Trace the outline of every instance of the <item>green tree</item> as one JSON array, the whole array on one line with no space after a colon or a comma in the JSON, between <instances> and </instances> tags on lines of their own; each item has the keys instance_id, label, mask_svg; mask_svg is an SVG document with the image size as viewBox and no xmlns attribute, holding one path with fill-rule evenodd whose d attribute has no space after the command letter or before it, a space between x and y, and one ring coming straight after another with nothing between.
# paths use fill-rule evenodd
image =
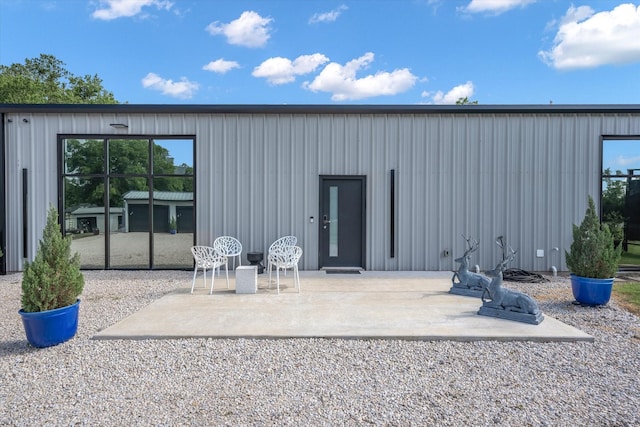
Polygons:
<instances>
[{"instance_id":1,"label":"green tree","mask_svg":"<svg viewBox=\"0 0 640 427\"><path fill-rule=\"evenodd\" d=\"M603 175L604 186L602 194L602 208L604 220L608 220L610 215L618 214L618 216L622 217L624 213L626 190L626 179L614 179L609 176L612 175L610 167L604 170ZM622 175L622 171L616 171L616 175Z\"/></svg>"},{"instance_id":2,"label":"green tree","mask_svg":"<svg viewBox=\"0 0 640 427\"><path fill-rule=\"evenodd\" d=\"M71 239L63 237L58 222L58 213L54 207L50 207L47 217L47 222L33 262L25 262L22 284L22 293L21 297L22 307L25 312L34 312L50 310L67 306L75 303L78 297L83 292L84 278L80 268L80 260L78 252L71 256Z\"/></svg>"},{"instance_id":3,"label":"green tree","mask_svg":"<svg viewBox=\"0 0 640 427\"><path fill-rule=\"evenodd\" d=\"M461 97L456 101L456 105L477 105L478 103L478 101L476 100L472 101L467 98L469 97Z\"/></svg>"},{"instance_id":4,"label":"green tree","mask_svg":"<svg viewBox=\"0 0 640 427\"><path fill-rule=\"evenodd\" d=\"M624 239L624 229L626 194L627 188L626 179L616 179L609 177L612 173L610 168L606 168L603 173L602 208L602 219L609 227L616 241L620 241ZM622 175L622 172L618 170L615 175Z\"/></svg>"},{"instance_id":5,"label":"green tree","mask_svg":"<svg viewBox=\"0 0 640 427\"><path fill-rule=\"evenodd\" d=\"M621 254L621 245L615 246L613 237L607 224L601 223L596 211L595 204L591 196L588 196L588 209L580 226L573 224L573 241L570 247L570 252L565 250L565 258L567 266L574 275L590 278L611 278L616 273Z\"/></svg>"},{"instance_id":6,"label":"green tree","mask_svg":"<svg viewBox=\"0 0 640 427\"><path fill-rule=\"evenodd\" d=\"M103 206L104 183L100 176L104 173L104 149L103 140L88 140L68 139L65 144L65 169L67 173L77 175L77 178L68 179L65 184L66 207L89 206ZM134 190L148 191L149 139L111 139L108 148L108 171L112 178L109 182L109 203L111 207L122 206L122 197L126 192ZM161 175L176 175L176 167L168 149L153 142L154 190L173 192L193 192L193 178ZM192 168L182 165L186 173L193 174Z\"/></svg>"},{"instance_id":7,"label":"green tree","mask_svg":"<svg viewBox=\"0 0 640 427\"><path fill-rule=\"evenodd\" d=\"M65 68L65 63L51 55L41 54L38 58L26 59L24 64L16 63L8 66L0 64L0 103L16 104L118 104L112 92L106 90L102 85L102 80L96 75L75 76Z\"/></svg>"}]
</instances>

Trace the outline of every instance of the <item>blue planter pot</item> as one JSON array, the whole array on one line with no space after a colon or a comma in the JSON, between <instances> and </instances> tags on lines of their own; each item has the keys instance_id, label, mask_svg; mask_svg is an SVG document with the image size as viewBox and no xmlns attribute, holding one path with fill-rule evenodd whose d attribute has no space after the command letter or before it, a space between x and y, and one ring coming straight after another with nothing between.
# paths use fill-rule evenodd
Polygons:
<instances>
[{"instance_id":1,"label":"blue planter pot","mask_svg":"<svg viewBox=\"0 0 640 427\"><path fill-rule=\"evenodd\" d=\"M56 345L66 341L74 337L77 331L80 299L75 304L57 309L39 312L25 312L21 309L18 313L21 315L28 342L35 347L47 347Z\"/></svg>"},{"instance_id":2,"label":"blue planter pot","mask_svg":"<svg viewBox=\"0 0 640 427\"><path fill-rule=\"evenodd\" d=\"M608 303L610 299L614 280L613 278L601 279L589 278L578 276L571 274L570 278L571 280L573 296L579 302L586 305L603 305Z\"/></svg>"}]
</instances>

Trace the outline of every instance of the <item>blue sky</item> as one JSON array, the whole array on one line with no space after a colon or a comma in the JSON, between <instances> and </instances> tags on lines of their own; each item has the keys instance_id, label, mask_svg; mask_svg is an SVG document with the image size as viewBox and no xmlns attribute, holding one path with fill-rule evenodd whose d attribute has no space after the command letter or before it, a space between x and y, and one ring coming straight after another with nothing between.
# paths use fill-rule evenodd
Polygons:
<instances>
[{"instance_id":1,"label":"blue sky","mask_svg":"<svg viewBox=\"0 0 640 427\"><path fill-rule=\"evenodd\" d=\"M64 62L68 70L77 75L97 74L119 101L137 104L450 104L465 96L482 104L625 104L640 103L640 2L597 0L287 0L0 0L0 64L22 63L43 53L51 54Z\"/></svg>"}]
</instances>

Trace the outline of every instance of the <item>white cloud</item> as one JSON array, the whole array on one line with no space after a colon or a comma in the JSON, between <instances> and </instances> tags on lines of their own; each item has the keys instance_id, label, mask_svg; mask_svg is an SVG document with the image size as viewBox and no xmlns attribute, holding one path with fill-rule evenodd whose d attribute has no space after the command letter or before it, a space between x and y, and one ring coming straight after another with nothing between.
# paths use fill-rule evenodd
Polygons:
<instances>
[{"instance_id":1,"label":"white cloud","mask_svg":"<svg viewBox=\"0 0 640 427\"><path fill-rule=\"evenodd\" d=\"M160 91L165 95L181 99L187 99L192 98L195 93L199 88L198 84L190 81L183 77L179 82L175 82L169 79L164 79L154 73L150 73L142 79L142 84L144 88L148 88Z\"/></svg>"},{"instance_id":2,"label":"white cloud","mask_svg":"<svg viewBox=\"0 0 640 427\"><path fill-rule=\"evenodd\" d=\"M537 1L538 0L471 0L467 6L459 9L468 13L490 13L498 15L512 9L526 6Z\"/></svg>"},{"instance_id":3,"label":"white cloud","mask_svg":"<svg viewBox=\"0 0 640 427\"><path fill-rule=\"evenodd\" d=\"M551 49L547 51L541 51L537 54L547 64L557 69L591 68L607 64L620 64L636 62L640 61L640 7L629 3L619 5L612 10L595 13L589 6L570 7L560 24Z\"/></svg>"},{"instance_id":4,"label":"white cloud","mask_svg":"<svg viewBox=\"0 0 640 427\"><path fill-rule=\"evenodd\" d=\"M270 58L266 60L254 69L252 73L253 77L259 77L266 78L269 83L275 85L290 83L294 81L296 76L310 73L316 70L316 68L330 60L324 55L316 53L311 55L304 55L300 56L293 61L287 58L279 57Z\"/></svg>"},{"instance_id":5,"label":"white cloud","mask_svg":"<svg viewBox=\"0 0 640 427\"><path fill-rule=\"evenodd\" d=\"M623 167L636 166L634 165L640 164L640 157L624 157L621 155L616 158L616 164Z\"/></svg>"},{"instance_id":6,"label":"white cloud","mask_svg":"<svg viewBox=\"0 0 640 427\"><path fill-rule=\"evenodd\" d=\"M237 62L233 61L227 61L221 58L214 61L212 61L202 67L204 70L213 72L221 74L224 74L231 70L235 68L240 68L240 66Z\"/></svg>"},{"instance_id":7,"label":"white cloud","mask_svg":"<svg viewBox=\"0 0 640 427\"><path fill-rule=\"evenodd\" d=\"M100 0L98 8L93 12L92 17L96 19L107 20L111 20L123 17L132 17L141 14L143 7L150 6L154 6L159 9L164 9L169 10L173 5L172 1L164 0Z\"/></svg>"},{"instance_id":8,"label":"white cloud","mask_svg":"<svg viewBox=\"0 0 640 427\"><path fill-rule=\"evenodd\" d=\"M209 24L205 29L212 35L217 35L221 34L225 36L230 44L248 47L259 47L264 46L270 37L270 29L269 25L272 20L271 18L264 18L254 11L244 11L239 18L226 24L216 21Z\"/></svg>"},{"instance_id":9,"label":"white cloud","mask_svg":"<svg viewBox=\"0 0 640 427\"><path fill-rule=\"evenodd\" d=\"M364 55L347 63L344 66L333 62L327 65L311 83L305 83L304 87L314 92L322 91L332 93L331 99L335 101L355 100L384 95L394 95L405 91L413 87L417 79L407 68L397 69L391 72L378 72L357 79L356 74L360 69L368 67L374 59L374 53L369 52Z\"/></svg>"},{"instance_id":10,"label":"white cloud","mask_svg":"<svg viewBox=\"0 0 640 427\"><path fill-rule=\"evenodd\" d=\"M432 103L437 104L456 104L457 101L462 98L471 98L474 92L474 84L470 81L468 81L464 84L456 86L446 93L446 94L441 91L437 91L434 95L428 92L423 92L422 95L424 97L431 97Z\"/></svg>"},{"instance_id":11,"label":"white cloud","mask_svg":"<svg viewBox=\"0 0 640 427\"><path fill-rule=\"evenodd\" d=\"M310 25L311 24L328 22L332 22L336 21L343 11L347 10L349 8L345 5L342 5L337 8L331 11L324 13L317 13L312 16L309 20Z\"/></svg>"}]
</instances>

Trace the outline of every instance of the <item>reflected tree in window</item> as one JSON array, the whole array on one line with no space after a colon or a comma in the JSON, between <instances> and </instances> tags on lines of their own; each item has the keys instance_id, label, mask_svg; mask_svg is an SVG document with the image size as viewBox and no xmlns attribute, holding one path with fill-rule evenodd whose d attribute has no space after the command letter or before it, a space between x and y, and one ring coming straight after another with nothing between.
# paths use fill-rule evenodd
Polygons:
<instances>
[{"instance_id":1,"label":"reflected tree in window","mask_svg":"<svg viewBox=\"0 0 640 427\"><path fill-rule=\"evenodd\" d=\"M622 243L623 254L620 263L623 268L636 267L640 266L640 140L636 137L608 137L603 140L602 163L601 217L603 222L609 225L617 244Z\"/></svg>"},{"instance_id":2,"label":"reflected tree in window","mask_svg":"<svg viewBox=\"0 0 640 427\"><path fill-rule=\"evenodd\" d=\"M189 249L194 240L193 160L194 142L192 138L181 139L119 138L88 139L74 138L62 139L63 163L62 176L65 213L65 231L74 235L74 243L78 252L84 254L82 261L83 268L182 268L191 266L192 260ZM177 236L169 233L169 224L172 220L177 226ZM149 243L153 237L153 250Z\"/></svg>"},{"instance_id":3,"label":"reflected tree in window","mask_svg":"<svg viewBox=\"0 0 640 427\"><path fill-rule=\"evenodd\" d=\"M625 179L612 177L611 169L606 168L603 174L602 207L602 221L608 224L611 231L617 243L622 241L624 236L625 210L627 188ZM616 175L622 175L621 171L617 171Z\"/></svg>"}]
</instances>

